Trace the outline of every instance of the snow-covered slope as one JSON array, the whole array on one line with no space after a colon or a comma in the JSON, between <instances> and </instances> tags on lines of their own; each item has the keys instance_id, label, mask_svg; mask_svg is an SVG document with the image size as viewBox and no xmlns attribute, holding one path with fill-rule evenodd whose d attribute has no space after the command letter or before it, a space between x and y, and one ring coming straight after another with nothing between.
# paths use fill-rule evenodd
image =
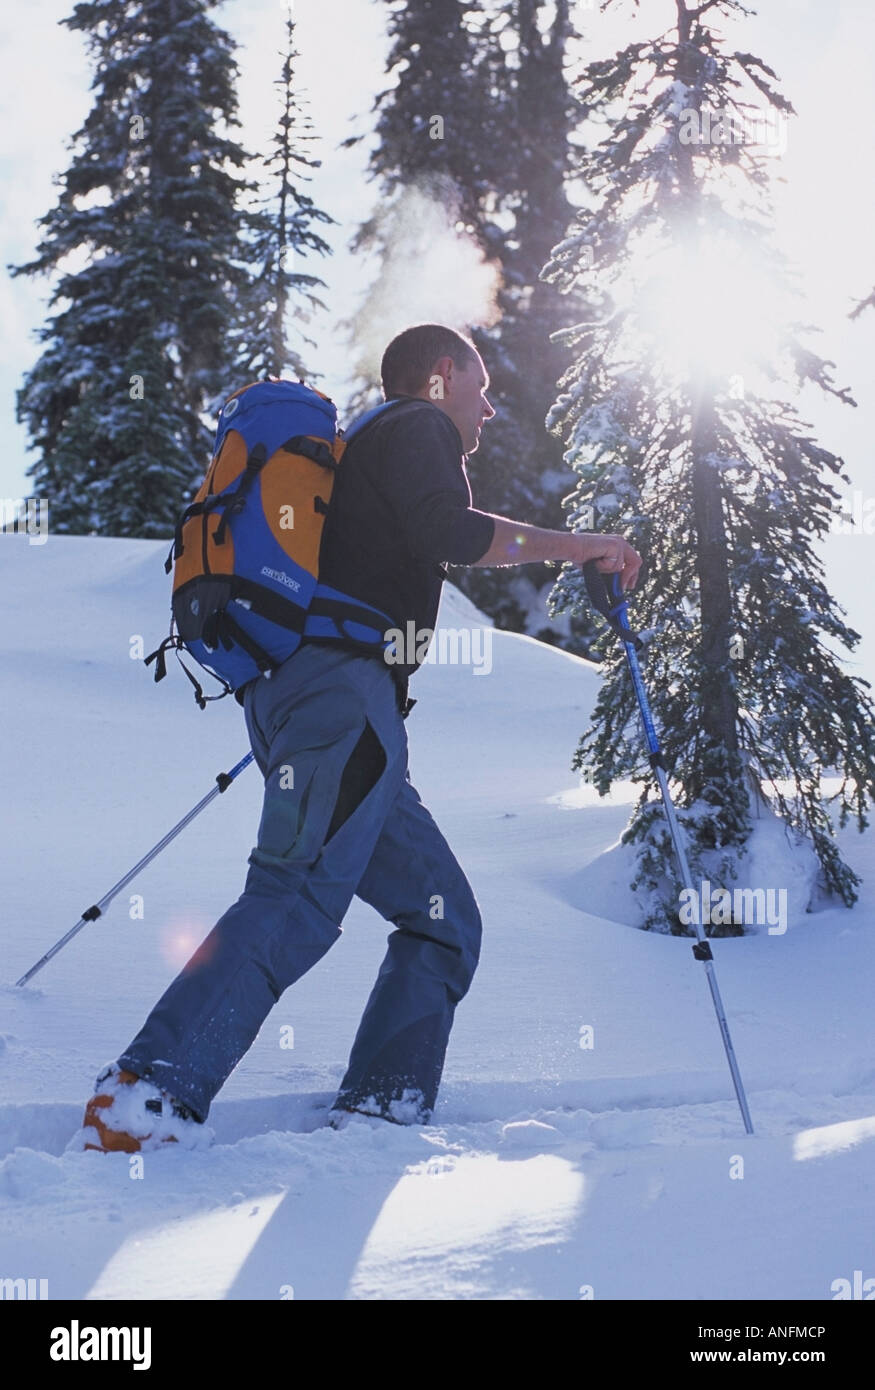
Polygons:
<instances>
[{"instance_id":1,"label":"snow-covered slope","mask_svg":"<svg viewBox=\"0 0 875 1390\"><path fill-rule=\"evenodd\" d=\"M242 712L231 699L199 712L180 672L156 687L138 657L165 635L168 600L163 543L53 536L42 547L8 536L0 549L3 594L4 908L0 939L0 1274L48 1277L50 1298L281 1298L490 1299L667 1298L831 1298L835 1279L875 1275L871 1228L875 1090L871 997L873 888L865 883L859 907L804 914L792 894L788 930L714 942L717 971L757 1133L744 1136L702 967L693 961L689 941L639 932L614 846L629 811L623 794L602 803L580 788L569 764L599 681L590 665L526 638L494 632L489 674L464 665L426 665L412 685L418 704L408 720L412 778L462 861L484 910L485 942L479 973L458 1014L434 1126L407 1130L364 1121L338 1133L320 1126L385 947L386 923L355 902L338 946L282 999L212 1109L213 1148L146 1155L142 1180L132 1177L127 1157L66 1151L99 1065L119 1053L196 943L241 890L260 809L259 773L252 766L129 887L142 896L143 918L131 917L127 891L22 990L13 982L248 750ZM756 846L779 885L795 872L782 836L764 824ZM448 587L441 622L452 628L478 620L468 602ZM873 839L846 833L846 854L862 872ZM281 1048L281 1026L292 1024L295 1049Z\"/></svg>"}]
</instances>

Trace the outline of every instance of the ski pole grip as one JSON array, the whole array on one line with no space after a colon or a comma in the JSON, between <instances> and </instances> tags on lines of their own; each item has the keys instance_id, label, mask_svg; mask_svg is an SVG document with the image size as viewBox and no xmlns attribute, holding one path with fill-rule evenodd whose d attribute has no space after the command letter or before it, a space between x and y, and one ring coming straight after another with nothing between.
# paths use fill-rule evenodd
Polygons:
<instances>
[{"instance_id":1,"label":"ski pole grip","mask_svg":"<svg viewBox=\"0 0 875 1390\"><path fill-rule=\"evenodd\" d=\"M588 595L594 607L606 620L611 621L613 604L605 575L597 569L597 563L594 559L583 565L583 574Z\"/></svg>"},{"instance_id":2,"label":"ski pole grip","mask_svg":"<svg viewBox=\"0 0 875 1390\"><path fill-rule=\"evenodd\" d=\"M613 631L626 642L630 642L638 650L643 645L629 625L626 610L626 598L622 589L619 574L615 572L606 574L597 569L597 563L594 559L583 566L583 574L587 592L594 607L604 618Z\"/></svg>"}]
</instances>

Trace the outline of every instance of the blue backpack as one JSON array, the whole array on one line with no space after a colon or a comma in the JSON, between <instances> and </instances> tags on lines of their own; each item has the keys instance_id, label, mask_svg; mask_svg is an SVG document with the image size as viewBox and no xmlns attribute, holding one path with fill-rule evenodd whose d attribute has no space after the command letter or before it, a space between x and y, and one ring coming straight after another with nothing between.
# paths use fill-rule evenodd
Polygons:
<instances>
[{"instance_id":1,"label":"blue backpack","mask_svg":"<svg viewBox=\"0 0 875 1390\"><path fill-rule=\"evenodd\" d=\"M164 571L173 574L171 633L144 662L156 661L155 682L166 675L166 649L174 650L202 709L285 661L299 646L303 636L339 640L370 652L384 651L393 622L385 613L319 582L319 550L338 468L350 439L393 403L389 401L364 414L345 436L338 431L336 407L328 397L301 382L271 379L246 385L227 399L220 413L212 460L199 491L180 516ZM205 696L199 682L181 659L181 648L224 686L220 694Z\"/></svg>"}]
</instances>

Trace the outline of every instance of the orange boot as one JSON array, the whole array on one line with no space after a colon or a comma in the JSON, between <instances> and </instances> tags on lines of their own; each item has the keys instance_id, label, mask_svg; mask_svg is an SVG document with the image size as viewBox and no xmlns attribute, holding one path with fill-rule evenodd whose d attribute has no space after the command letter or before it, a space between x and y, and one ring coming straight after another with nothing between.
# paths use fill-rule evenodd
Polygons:
<instances>
[{"instance_id":1,"label":"orange boot","mask_svg":"<svg viewBox=\"0 0 875 1390\"><path fill-rule=\"evenodd\" d=\"M165 1143L182 1141L185 1147L195 1147L199 1143L196 1131L200 1130L205 1138L208 1134L186 1107L158 1089L153 1083L112 1064L98 1076L94 1095L86 1105L82 1133L83 1149L105 1152L133 1152L156 1149Z\"/></svg>"}]
</instances>

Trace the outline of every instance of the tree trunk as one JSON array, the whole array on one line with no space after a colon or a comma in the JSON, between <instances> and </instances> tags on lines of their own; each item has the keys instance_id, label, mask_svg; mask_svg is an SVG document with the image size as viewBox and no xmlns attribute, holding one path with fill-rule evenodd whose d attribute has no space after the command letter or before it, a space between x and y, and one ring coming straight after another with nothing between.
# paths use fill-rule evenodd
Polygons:
<instances>
[{"instance_id":1,"label":"tree trunk","mask_svg":"<svg viewBox=\"0 0 875 1390\"><path fill-rule=\"evenodd\" d=\"M731 752L738 751L738 711L729 655L732 615L727 542L719 471L707 460L714 447L714 412L711 388L705 384L692 399L692 486L694 521L696 536L696 564L699 578L702 634L701 657L704 667L702 685L702 727L708 736Z\"/></svg>"},{"instance_id":2,"label":"tree trunk","mask_svg":"<svg viewBox=\"0 0 875 1390\"><path fill-rule=\"evenodd\" d=\"M702 729L712 740L734 754L738 749L738 707L730 665L729 648L732 618L728 552L720 474L708 458L716 449L713 385L704 370L691 389L692 492L697 566L700 589L702 639L701 658L704 668L702 684ZM676 0L679 38L682 48L676 77L690 87L695 86L695 56L691 46L691 27L694 14L683 0ZM679 151L680 184L684 199L683 215L693 226L699 194L690 147L681 145Z\"/></svg>"}]
</instances>

